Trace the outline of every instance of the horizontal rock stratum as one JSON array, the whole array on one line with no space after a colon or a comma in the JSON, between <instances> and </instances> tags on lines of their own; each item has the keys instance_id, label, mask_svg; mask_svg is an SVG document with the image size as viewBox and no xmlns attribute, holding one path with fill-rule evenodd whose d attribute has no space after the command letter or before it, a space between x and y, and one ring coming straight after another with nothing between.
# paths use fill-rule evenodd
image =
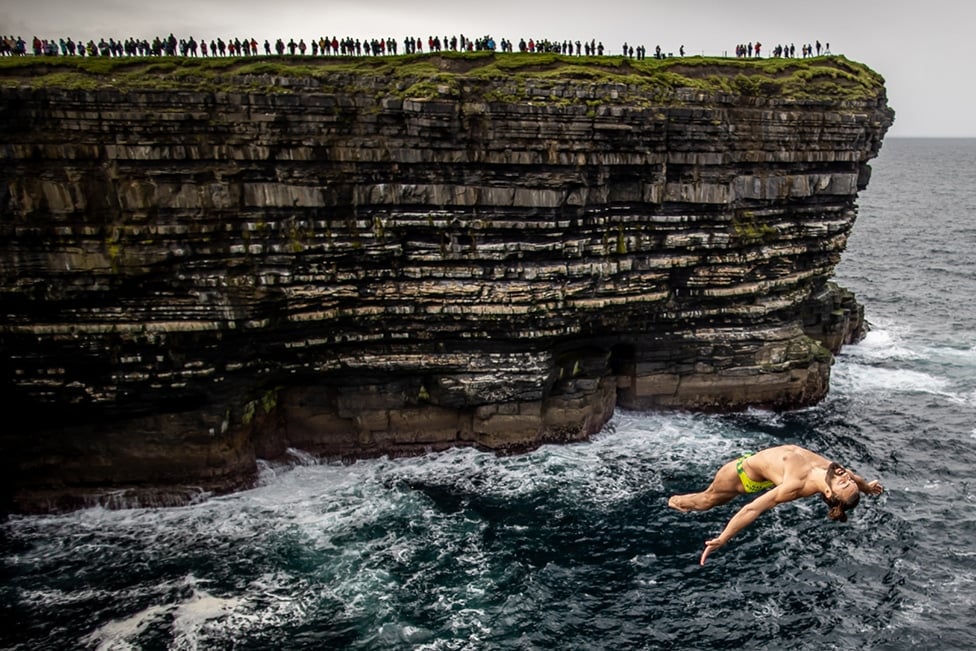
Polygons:
<instances>
[{"instance_id":1,"label":"horizontal rock stratum","mask_svg":"<svg viewBox=\"0 0 976 651\"><path fill-rule=\"evenodd\" d=\"M856 200L893 118L880 75L841 56L794 60L563 58L558 56L481 54L350 59L38 59L0 61L0 271L4 497L7 510L57 509L116 499L165 504L249 485L258 460L284 456L290 448L334 458L408 454L460 445L515 452L549 441L578 441L600 430L616 409L791 409L815 403L827 393L832 352L859 333L863 314L852 296L829 282L856 218Z\"/></svg>"}]
</instances>

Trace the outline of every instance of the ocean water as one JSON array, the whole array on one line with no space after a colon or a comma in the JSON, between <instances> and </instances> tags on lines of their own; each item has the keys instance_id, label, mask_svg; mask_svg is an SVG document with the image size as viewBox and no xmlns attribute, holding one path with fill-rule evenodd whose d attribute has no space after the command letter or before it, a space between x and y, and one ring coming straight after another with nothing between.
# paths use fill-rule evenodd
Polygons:
<instances>
[{"instance_id":1,"label":"ocean water","mask_svg":"<svg viewBox=\"0 0 976 651\"><path fill-rule=\"evenodd\" d=\"M65 515L12 518L0 526L0 648L7 649L743 649L976 649L976 315L976 140L890 139L884 144L837 279L858 295L874 328L862 343L846 348L834 366L831 395L819 406L783 415L757 411L725 416L618 412L606 430L587 443L542 448L530 454L501 458L471 450L457 450L405 460L378 459L347 465L318 464L296 452L291 466L264 466L259 487L174 509L85 510ZM682 514L666 508L667 496L704 487L720 464L746 450L782 443L800 443L884 483L884 495L863 500L846 524L830 523L817 497L776 507L699 567L703 541L717 534L744 499L706 513Z\"/></svg>"}]
</instances>

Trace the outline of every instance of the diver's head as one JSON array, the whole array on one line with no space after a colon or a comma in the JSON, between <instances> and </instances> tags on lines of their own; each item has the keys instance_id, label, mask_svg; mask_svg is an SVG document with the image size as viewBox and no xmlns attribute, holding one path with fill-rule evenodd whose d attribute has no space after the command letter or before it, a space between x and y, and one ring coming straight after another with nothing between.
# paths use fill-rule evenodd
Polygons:
<instances>
[{"instance_id":1,"label":"diver's head","mask_svg":"<svg viewBox=\"0 0 976 651\"><path fill-rule=\"evenodd\" d=\"M828 518L835 521L846 522L847 518L847 512L859 505L860 491L856 483L848 470L835 462L831 462L827 469L825 478L828 489L822 494L824 501L829 505Z\"/></svg>"}]
</instances>

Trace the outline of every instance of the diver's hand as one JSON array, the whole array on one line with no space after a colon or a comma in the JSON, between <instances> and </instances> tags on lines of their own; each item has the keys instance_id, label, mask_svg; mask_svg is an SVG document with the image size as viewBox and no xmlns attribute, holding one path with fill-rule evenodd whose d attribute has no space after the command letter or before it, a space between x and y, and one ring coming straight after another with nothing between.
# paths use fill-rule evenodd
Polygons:
<instances>
[{"instance_id":1,"label":"diver's hand","mask_svg":"<svg viewBox=\"0 0 976 651\"><path fill-rule=\"evenodd\" d=\"M700 559L700 565L704 565L706 560L711 553L724 545L726 543L724 542L721 537L705 541L705 549Z\"/></svg>"},{"instance_id":2,"label":"diver's hand","mask_svg":"<svg viewBox=\"0 0 976 651\"><path fill-rule=\"evenodd\" d=\"M883 492L883 488L877 479L867 483L864 492L867 494L874 495L878 495Z\"/></svg>"}]
</instances>

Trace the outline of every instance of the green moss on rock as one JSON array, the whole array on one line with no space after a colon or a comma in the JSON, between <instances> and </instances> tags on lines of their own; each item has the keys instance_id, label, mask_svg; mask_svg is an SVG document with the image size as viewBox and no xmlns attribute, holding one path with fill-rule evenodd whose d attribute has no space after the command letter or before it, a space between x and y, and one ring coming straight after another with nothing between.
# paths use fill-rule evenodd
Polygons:
<instances>
[{"instance_id":1,"label":"green moss on rock","mask_svg":"<svg viewBox=\"0 0 976 651\"><path fill-rule=\"evenodd\" d=\"M638 105L661 100L679 101L673 93L682 89L749 96L803 100L870 99L884 97L884 79L868 67L837 55L800 59L739 59L705 57L635 60L619 57L573 57L551 54L477 52L377 57L291 57L197 58L11 57L0 59L0 85L94 90L99 88L225 90L279 92L300 92L305 86L316 92L375 93L378 89L392 97L428 98L470 95L492 101L543 101L549 94L540 90L569 85L576 89L613 85L616 101ZM308 80L305 85L283 84L283 80ZM554 93L549 99L564 104L567 98ZM592 107L592 96L578 100ZM530 97L526 91L530 86L535 93Z\"/></svg>"}]
</instances>

